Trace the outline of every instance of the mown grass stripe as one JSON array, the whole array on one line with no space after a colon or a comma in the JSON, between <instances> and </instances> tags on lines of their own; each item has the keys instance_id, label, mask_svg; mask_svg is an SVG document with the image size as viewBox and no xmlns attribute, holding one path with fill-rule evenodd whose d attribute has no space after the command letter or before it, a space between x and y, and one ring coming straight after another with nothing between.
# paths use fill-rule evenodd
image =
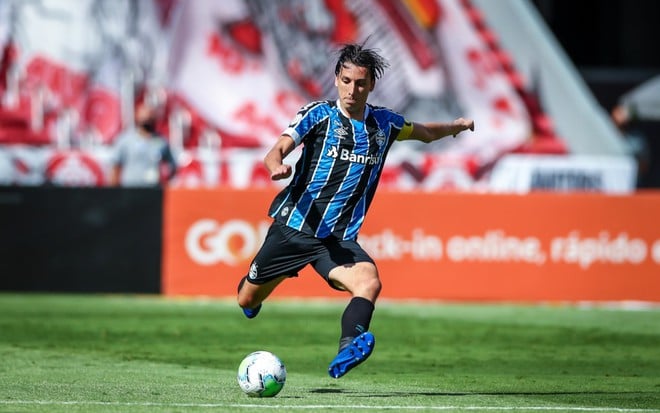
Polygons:
<instances>
[{"instance_id":1,"label":"mown grass stripe","mask_svg":"<svg viewBox=\"0 0 660 413\"><path fill-rule=\"evenodd\" d=\"M522 410L545 411L565 411L598 412L645 413L651 413L660 412L660 409L647 409L603 407L569 406L469 406L449 405L445 406L375 405L323 405L319 404L299 405L277 404L253 404L231 403L176 403L142 402L72 401L30 400L0 400L0 405L10 405L81 406L85 405L118 407L125 406L179 408L247 408L296 410L307 409L330 409L339 410L354 409L377 410L436 410L440 411L453 410L460 410L517 411Z\"/></svg>"}]
</instances>

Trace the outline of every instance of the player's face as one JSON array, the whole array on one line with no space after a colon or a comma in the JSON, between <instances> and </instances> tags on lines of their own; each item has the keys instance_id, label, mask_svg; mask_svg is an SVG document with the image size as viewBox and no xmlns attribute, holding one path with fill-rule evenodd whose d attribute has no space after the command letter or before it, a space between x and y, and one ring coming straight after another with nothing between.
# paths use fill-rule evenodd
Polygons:
<instances>
[{"instance_id":1,"label":"player's face","mask_svg":"<svg viewBox=\"0 0 660 413\"><path fill-rule=\"evenodd\" d=\"M351 63L345 63L342 67L335 80L335 85L338 89L338 93L341 106L352 118L362 118L369 93L374 89L375 83L374 79L372 79L368 69Z\"/></svg>"}]
</instances>

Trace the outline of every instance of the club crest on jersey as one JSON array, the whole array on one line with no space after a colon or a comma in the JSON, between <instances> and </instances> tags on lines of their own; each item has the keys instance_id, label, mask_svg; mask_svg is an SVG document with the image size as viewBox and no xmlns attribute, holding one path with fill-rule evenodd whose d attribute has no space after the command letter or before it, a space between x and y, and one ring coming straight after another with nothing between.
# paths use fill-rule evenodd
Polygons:
<instances>
[{"instance_id":1,"label":"club crest on jersey","mask_svg":"<svg viewBox=\"0 0 660 413\"><path fill-rule=\"evenodd\" d=\"M376 142L379 146L383 146L383 145L386 141L386 137L384 132L383 131L379 129L376 135L375 140L376 138Z\"/></svg>"}]
</instances>

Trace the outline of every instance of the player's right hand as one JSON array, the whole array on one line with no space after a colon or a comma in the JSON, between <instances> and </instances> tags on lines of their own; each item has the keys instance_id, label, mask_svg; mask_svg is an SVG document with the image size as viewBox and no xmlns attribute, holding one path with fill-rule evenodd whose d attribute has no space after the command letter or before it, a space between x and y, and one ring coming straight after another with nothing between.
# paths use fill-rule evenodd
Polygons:
<instances>
[{"instance_id":1,"label":"player's right hand","mask_svg":"<svg viewBox=\"0 0 660 413\"><path fill-rule=\"evenodd\" d=\"M282 164L271 171L271 179L274 180L279 180L288 178L291 174L292 173L292 169L291 165L286 164Z\"/></svg>"}]
</instances>

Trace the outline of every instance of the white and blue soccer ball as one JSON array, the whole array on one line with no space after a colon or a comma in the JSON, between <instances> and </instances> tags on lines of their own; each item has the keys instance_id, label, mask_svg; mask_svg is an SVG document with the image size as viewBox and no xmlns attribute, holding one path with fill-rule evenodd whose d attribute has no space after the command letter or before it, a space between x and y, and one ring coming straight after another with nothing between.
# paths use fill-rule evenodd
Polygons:
<instances>
[{"instance_id":1,"label":"white and blue soccer ball","mask_svg":"<svg viewBox=\"0 0 660 413\"><path fill-rule=\"evenodd\" d=\"M251 397L272 397L277 395L283 388L286 380L287 373L284 365L280 359L272 353L267 351L256 351L246 356L239 365L237 377L238 383L242 391Z\"/></svg>"}]
</instances>

